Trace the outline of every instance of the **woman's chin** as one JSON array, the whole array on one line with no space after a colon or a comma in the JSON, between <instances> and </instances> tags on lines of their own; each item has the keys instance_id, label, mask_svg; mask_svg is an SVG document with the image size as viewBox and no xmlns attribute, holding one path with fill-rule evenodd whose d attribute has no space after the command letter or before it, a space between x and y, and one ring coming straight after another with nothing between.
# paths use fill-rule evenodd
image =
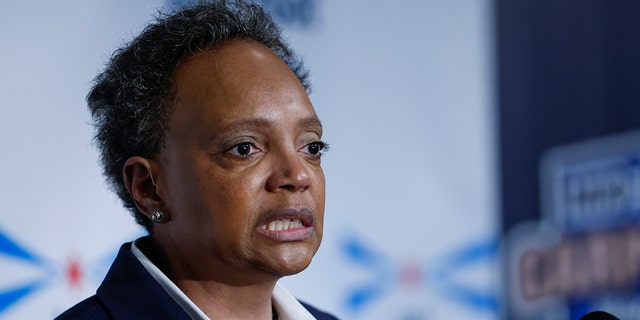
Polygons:
<instances>
[{"instance_id":1,"label":"woman's chin","mask_svg":"<svg viewBox=\"0 0 640 320\"><path fill-rule=\"evenodd\" d=\"M306 250L302 251L295 250L297 251L288 251L280 254L280 257L274 261L271 261L272 268L272 272L282 277L296 274L304 270L308 267L312 260L315 251L310 251Z\"/></svg>"}]
</instances>

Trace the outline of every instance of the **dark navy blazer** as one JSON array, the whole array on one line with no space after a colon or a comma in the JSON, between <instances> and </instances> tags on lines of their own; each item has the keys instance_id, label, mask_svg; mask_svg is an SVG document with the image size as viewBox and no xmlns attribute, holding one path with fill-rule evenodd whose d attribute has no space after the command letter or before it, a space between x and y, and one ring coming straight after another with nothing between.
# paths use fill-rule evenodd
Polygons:
<instances>
[{"instance_id":1,"label":"dark navy blazer","mask_svg":"<svg viewBox=\"0 0 640 320\"><path fill-rule=\"evenodd\" d=\"M189 316L166 292L160 285L148 272L131 251L131 243L126 243L120 249L116 258L102 283L97 290L96 295L89 297L58 316L56 319L89 319L93 320L108 319L180 319L191 320ZM323 312L307 304L300 302L317 320L338 320L333 316Z\"/></svg>"}]
</instances>

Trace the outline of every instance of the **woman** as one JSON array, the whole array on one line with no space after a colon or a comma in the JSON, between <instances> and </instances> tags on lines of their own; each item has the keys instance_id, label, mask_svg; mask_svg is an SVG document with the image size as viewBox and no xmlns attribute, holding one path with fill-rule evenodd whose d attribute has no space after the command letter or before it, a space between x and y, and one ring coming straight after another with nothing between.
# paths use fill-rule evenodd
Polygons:
<instances>
[{"instance_id":1,"label":"woman","mask_svg":"<svg viewBox=\"0 0 640 320\"><path fill-rule=\"evenodd\" d=\"M298 301L276 283L281 277L298 273L307 267L321 242L325 192L321 156L328 146L322 141L322 126L307 96L308 80L301 64L282 40L279 29L257 5L220 2L196 6L158 19L129 44L116 52L88 96L88 104L96 124L102 163L109 183L149 235L123 246L97 294L61 314L58 319L210 319L336 319L330 315Z\"/></svg>"}]
</instances>

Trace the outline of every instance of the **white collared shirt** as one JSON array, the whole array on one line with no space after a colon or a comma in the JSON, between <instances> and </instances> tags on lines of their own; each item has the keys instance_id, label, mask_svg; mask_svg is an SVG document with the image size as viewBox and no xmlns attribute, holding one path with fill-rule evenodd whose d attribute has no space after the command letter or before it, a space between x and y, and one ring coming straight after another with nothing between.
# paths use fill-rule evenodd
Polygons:
<instances>
[{"instance_id":1,"label":"white collared shirt","mask_svg":"<svg viewBox=\"0 0 640 320\"><path fill-rule=\"evenodd\" d=\"M132 243L131 251L151 275L176 302L194 320L210 320L210 318L184 294L159 268L155 266L151 260L140 250L136 244L137 240ZM272 302L275 309L277 311L279 320L316 320L284 287L277 283L272 294Z\"/></svg>"}]
</instances>

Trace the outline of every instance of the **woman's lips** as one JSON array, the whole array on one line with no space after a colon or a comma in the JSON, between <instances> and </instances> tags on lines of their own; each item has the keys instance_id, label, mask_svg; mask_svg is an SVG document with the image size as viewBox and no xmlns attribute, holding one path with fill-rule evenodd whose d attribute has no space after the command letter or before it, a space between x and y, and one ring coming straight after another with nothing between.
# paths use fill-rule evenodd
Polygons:
<instances>
[{"instance_id":1,"label":"woman's lips","mask_svg":"<svg viewBox=\"0 0 640 320\"><path fill-rule=\"evenodd\" d=\"M304 226L302 222L299 218L287 218L283 219L272 221L267 224L262 225L260 228L264 230L275 231L284 231L296 229L303 228Z\"/></svg>"},{"instance_id":2,"label":"woman's lips","mask_svg":"<svg viewBox=\"0 0 640 320\"><path fill-rule=\"evenodd\" d=\"M264 223L257 227L256 230L261 234L276 241L298 241L305 240L311 237L313 233L313 213L308 209L305 208L301 209L291 209L279 210L274 212L264 219Z\"/></svg>"}]
</instances>

